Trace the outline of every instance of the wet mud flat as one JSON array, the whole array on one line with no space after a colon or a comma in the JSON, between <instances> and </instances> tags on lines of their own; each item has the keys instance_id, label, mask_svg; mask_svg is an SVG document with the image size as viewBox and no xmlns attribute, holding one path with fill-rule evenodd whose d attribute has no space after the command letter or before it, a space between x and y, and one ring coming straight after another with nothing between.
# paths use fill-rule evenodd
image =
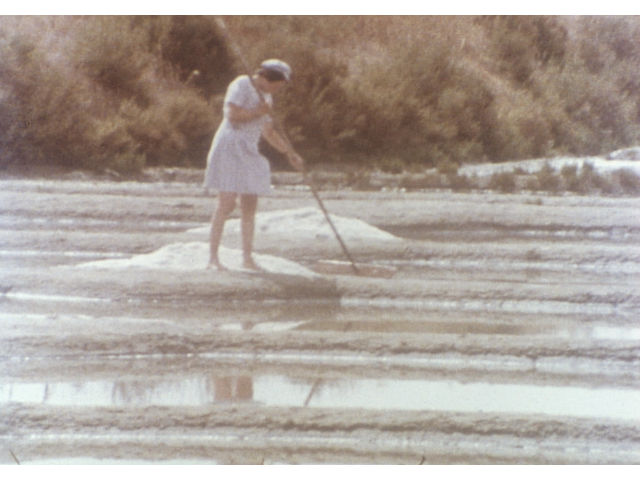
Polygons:
<instances>
[{"instance_id":1,"label":"wet mud flat","mask_svg":"<svg viewBox=\"0 0 640 482\"><path fill-rule=\"evenodd\" d=\"M563 196L332 191L323 193L329 211L352 221L342 226L355 259L398 268L393 279L309 275L316 259L342 259L340 245L309 222L314 201L308 192L279 188L260 202L259 210L294 224L261 224L256 234L256 253L275 264L272 273L205 272L206 225L216 200L197 185L185 183L132 183L14 180L0 183L0 461L10 463L52 463L605 463L640 463L640 250L640 199ZM222 243L230 250L239 248L239 234L230 227ZM299 264L297 271L286 271L283 259ZM371 232L356 221L380 228L384 233Z\"/></svg>"}]
</instances>

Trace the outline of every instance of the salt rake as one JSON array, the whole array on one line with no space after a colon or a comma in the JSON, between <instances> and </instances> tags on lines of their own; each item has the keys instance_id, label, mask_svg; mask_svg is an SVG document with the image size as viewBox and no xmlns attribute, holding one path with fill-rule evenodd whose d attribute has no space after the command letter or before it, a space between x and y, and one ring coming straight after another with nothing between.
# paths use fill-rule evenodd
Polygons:
<instances>
[{"instance_id":1,"label":"salt rake","mask_svg":"<svg viewBox=\"0 0 640 482\"><path fill-rule=\"evenodd\" d=\"M344 275L353 274L358 276L390 278L395 274L396 268L371 264L356 264L351 254L339 233L326 209L315 185L307 174L304 162L300 171L304 181L308 185L322 212L349 262L330 260L318 260L313 270L321 274ZM255 84L250 74L250 67L238 44L232 39L222 17L216 16L215 20L223 36L243 65L252 85L263 102L265 102L265 97ZM295 151L287 135L276 119L272 117L273 124L279 134L290 150Z\"/></svg>"}]
</instances>

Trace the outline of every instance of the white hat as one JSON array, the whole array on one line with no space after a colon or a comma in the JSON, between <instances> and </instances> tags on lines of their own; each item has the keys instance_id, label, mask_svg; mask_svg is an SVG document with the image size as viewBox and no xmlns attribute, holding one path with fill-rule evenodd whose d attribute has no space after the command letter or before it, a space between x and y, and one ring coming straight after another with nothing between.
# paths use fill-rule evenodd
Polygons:
<instances>
[{"instance_id":1,"label":"white hat","mask_svg":"<svg viewBox=\"0 0 640 482\"><path fill-rule=\"evenodd\" d=\"M260 67L264 69L269 70L276 71L282 74L285 78L287 82L290 81L291 71L290 66L286 63L280 60L276 59L271 59L263 61Z\"/></svg>"}]
</instances>

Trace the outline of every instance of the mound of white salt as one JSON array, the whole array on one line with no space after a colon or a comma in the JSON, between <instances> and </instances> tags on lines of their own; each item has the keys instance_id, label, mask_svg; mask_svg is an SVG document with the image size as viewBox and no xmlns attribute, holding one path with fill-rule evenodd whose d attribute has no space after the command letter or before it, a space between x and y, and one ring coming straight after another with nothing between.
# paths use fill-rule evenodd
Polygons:
<instances>
[{"instance_id":1,"label":"mound of white salt","mask_svg":"<svg viewBox=\"0 0 640 482\"><path fill-rule=\"evenodd\" d=\"M127 269L155 269L184 271L203 270L207 264L209 257L209 244L202 242L191 242L189 243L177 243L166 246L152 253L134 256L128 259L112 259L96 261L81 264L79 267L88 268ZM318 274L290 260L274 256L259 254L254 254L254 260L267 272L300 276L309 278L318 277ZM232 271L247 271L242 268L242 251L220 246L219 253L220 261Z\"/></svg>"},{"instance_id":2,"label":"mound of white salt","mask_svg":"<svg viewBox=\"0 0 640 482\"><path fill-rule=\"evenodd\" d=\"M640 147L635 147L631 148L628 148L615 151L607 155L607 159L614 160L632 160L636 161L640 160Z\"/></svg>"},{"instance_id":3,"label":"mound of white salt","mask_svg":"<svg viewBox=\"0 0 640 482\"><path fill-rule=\"evenodd\" d=\"M316 208L301 208L299 209L259 212L256 216L256 234L274 234L279 236L286 235L286 239L291 241L298 240L314 240L334 239L335 235L321 210ZM398 238L359 219L330 215L332 221L338 232L343 239L348 239L388 241L397 240ZM234 219L228 221L225 225L225 234L240 234L240 220ZM208 234L209 226L190 230L190 232L201 234Z\"/></svg>"},{"instance_id":4,"label":"mound of white salt","mask_svg":"<svg viewBox=\"0 0 640 482\"><path fill-rule=\"evenodd\" d=\"M622 159L625 155L613 153L608 158L602 157L561 157L550 159L539 159L507 162L496 164L492 163L472 165L466 165L460 168L460 173L467 175L489 176L496 173L506 172L510 172L516 169L532 174L539 172L547 163L557 171L559 171L565 166L575 166L582 170L585 164L589 164L593 167L595 171L602 174L621 169L628 169L640 175L640 163L632 160ZM617 157L611 157L615 154Z\"/></svg>"}]
</instances>

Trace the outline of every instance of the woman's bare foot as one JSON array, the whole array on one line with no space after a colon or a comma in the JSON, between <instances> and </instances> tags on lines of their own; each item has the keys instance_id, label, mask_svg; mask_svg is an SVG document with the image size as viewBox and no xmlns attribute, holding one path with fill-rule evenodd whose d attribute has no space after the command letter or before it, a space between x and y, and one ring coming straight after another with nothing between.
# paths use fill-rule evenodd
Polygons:
<instances>
[{"instance_id":1,"label":"woman's bare foot","mask_svg":"<svg viewBox=\"0 0 640 482\"><path fill-rule=\"evenodd\" d=\"M263 270L258 264L257 265L253 259L245 259L243 262L243 268L246 269L256 271L263 271Z\"/></svg>"},{"instance_id":2,"label":"woman's bare foot","mask_svg":"<svg viewBox=\"0 0 640 482\"><path fill-rule=\"evenodd\" d=\"M228 271L228 268L223 265L217 260L214 260L210 261L206 268L207 270Z\"/></svg>"}]
</instances>

